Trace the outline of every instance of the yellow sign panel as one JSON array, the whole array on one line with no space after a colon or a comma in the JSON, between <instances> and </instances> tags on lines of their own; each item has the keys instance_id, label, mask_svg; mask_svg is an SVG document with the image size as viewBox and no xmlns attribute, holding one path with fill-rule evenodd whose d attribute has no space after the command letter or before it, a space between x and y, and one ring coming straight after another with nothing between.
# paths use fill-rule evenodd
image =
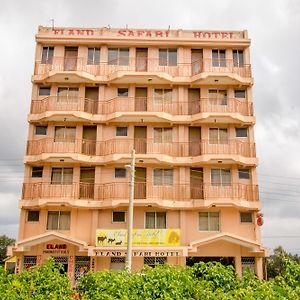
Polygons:
<instances>
[{"instance_id":1,"label":"yellow sign panel","mask_svg":"<svg viewBox=\"0 0 300 300\"><path fill-rule=\"evenodd\" d=\"M133 229L133 233L132 244L134 246L180 246L180 229ZM96 232L96 246L104 247L113 246L127 246L127 230L125 229L112 230L108 229L98 229Z\"/></svg>"}]
</instances>

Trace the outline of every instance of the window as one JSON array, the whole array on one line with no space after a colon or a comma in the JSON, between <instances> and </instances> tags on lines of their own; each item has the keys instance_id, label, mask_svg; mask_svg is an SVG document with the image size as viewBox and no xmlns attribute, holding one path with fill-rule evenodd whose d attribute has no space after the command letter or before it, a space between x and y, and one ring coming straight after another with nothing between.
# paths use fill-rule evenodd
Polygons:
<instances>
[{"instance_id":1,"label":"window","mask_svg":"<svg viewBox=\"0 0 300 300\"><path fill-rule=\"evenodd\" d=\"M227 90L210 89L209 92L209 103L212 105L227 105Z\"/></svg>"},{"instance_id":2,"label":"window","mask_svg":"<svg viewBox=\"0 0 300 300\"><path fill-rule=\"evenodd\" d=\"M228 142L228 133L226 128L209 128L209 143L212 144L227 144Z\"/></svg>"},{"instance_id":3,"label":"window","mask_svg":"<svg viewBox=\"0 0 300 300\"><path fill-rule=\"evenodd\" d=\"M154 267L157 265L161 264L162 265L167 263L167 257L144 257L144 265L148 265L148 266L153 268Z\"/></svg>"},{"instance_id":4,"label":"window","mask_svg":"<svg viewBox=\"0 0 300 300\"><path fill-rule=\"evenodd\" d=\"M211 169L211 184L215 186L226 186L231 185L231 171L228 169Z\"/></svg>"},{"instance_id":5,"label":"window","mask_svg":"<svg viewBox=\"0 0 300 300\"><path fill-rule=\"evenodd\" d=\"M235 90L234 92L235 98L239 98L237 99L241 98L245 99L246 97L246 91L244 90Z\"/></svg>"},{"instance_id":6,"label":"window","mask_svg":"<svg viewBox=\"0 0 300 300\"><path fill-rule=\"evenodd\" d=\"M236 67L243 67L244 63L244 51L242 50L233 50L233 65Z\"/></svg>"},{"instance_id":7,"label":"window","mask_svg":"<svg viewBox=\"0 0 300 300\"><path fill-rule=\"evenodd\" d=\"M128 97L128 88L118 88L118 97Z\"/></svg>"},{"instance_id":8,"label":"window","mask_svg":"<svg viewBox=\"0 0 300 300\"><path fill-rule=\"evenodd\" d=\"M236 128L236 137L241 138L247 138L248 134L248 132L247 128Z\"/></svg>"},{"instance_id":9,"label":"window","mask_svg":"<svg viewBox=\"0 0 300 300\"><path fill-rule=\"evenodd\" d=\"M24 256L23 261L23 268L25 269L29 269L34 266L36 266L37 262L37 256Z\"/></svg>"},{"instance_id":10,"label":"window","mask_svg":"<svg viewBox=\"0 0 300 300\"><path fill-rule=\"evenodd\" d=\"M166 185L166 186L170 185L169 186L173 185L173 169L154 169L154 185L159 186Z\"/></svg>"},{"instance_id":11,"label":"window","mask_svg":"<svg viewBox=\"0 0 300 300\"><path fill-rule=\"evenodd\" d=\"M50 92L51 88L49 87L44 86L40 86L39 89L39 94L37 95L42 96L50 96Z\"/></svg>"},{"instance_id":12,"label":"window","mask_svg":"<svg viewBox=\"0 0 300 300\"><path fill-rule=\"evenodd\" d=\"M146 212L145 215L145 228L148 229L165 229L166 227L166 212Z\"/></svg>"},{"instance_id":13,"label":"window","mask_svg":"<svg viewBox=\"0 0 300 300\"><path fill-rule=\"evenodd\" d=\"M117 222L121 222L124 223L125 221L125 212L123 211L113 211L112 214L112 221L113 223Z\"/></svg>"},{"instance_id":14,"label":"window","mask_svg":"<svg viewBox=\"0 0 300 300\"><path fill-rule=\"evenodd\" d=\"M118 271L124 270L125 266L125 257L111 257L110 268L111 270Z\"/></svg>"},{"instance_id":15,"label":"window","mask_svg":"<svg viewBox=\"0 0 300 300\"><path fill-rule=\"evenodd\" d=\"M212 66L215 67L226 67L225 50L214 49L213 51L212 49Z\"/></svg>"},{"instance_id":16,"label":"window","mask_svg":"<svg viewBox=\"0 0 300 300\"><path fill-rule=\"evenodd\" d=\"M88 48L88 57L87 64L90 65L95 65L100 63L100 48Z\"/></svg>"},{"instance_id":17,"label":"window","mask_svg":"<svg viewBox=\"0 0 300 300\"><path fill-rule=\"evenodd\" d=\"M72 184L73 180L73 168L52 168L51 180L51 184Z\"/></svg>"},{"instance_id":18,"label":"window","mask_svg":"<svg viewBox=\"0 0 300 300\"><path fill-rule=\"evenodd\" d=\"M47 228L47 230L69 230L70 228L70 212L68 211L48 211Z\"/></svg>"},{"instance_id":19,"label":"window","mask_svg":"<svg viewBox=\"0 0 300 300\"><path fill-rule=\"evenodd\" d=\"M116 136L127 136L127 127L116 127Z\"/></svg>"},{"instance_id":20,"label":"window","mask_svg":"<svg viewBox=\"0 0 300 300\"><path fill-rule=\"evenodd\" d=\"M242 274L244 273L246 269L250 269L251 270L255 273L255 257L241 257L242 273Z\"/></svg>"},{"instance_id":21,"label":"window","mask_svg":"<svg viewBox=\"0 0 300 300\"><path fill-rule=\"evenodd\" d=\"M168 143L172 142L172 128L168 128L164 127L162 128L154 128L154 143Z\"/></svg>"},{"instance_id":22,"label":"window","mask_svg":"<svg viewBox=\"0 0 300 300\"><path fill-rule=\"evenodd\" d=\"M115 168L115 178L126 178L126 169L124 168Z\"/></svg>"},{"instance_id":23,"label":"window","mask_svg":"<svg viewBox=\"0 0 300 300\"><path fill-rule=\"evenodd\" d=\"M199 230L202 231L218 231L220 230L219 217L219 212L200 212L199 215Z\"/></svg>"},{"instance_id":24,"label":"window","mask_svg":"<svg viewBox=\"0 0 300 300\"><path fill-rule=\"evenodd\" d=\"M250 170L248 169L239 169L238 171L239 179L250 179Z\"/></svg>"},{"instance_id":25,"label":"window","mask_svg":"<svg viewBox=\"0 0 300 300\"><path fill-rule=\"evenodd\" d=\"M253 214L250 212L240 212L240 222L243 223L253 223Z\"/></svg>"},{"instance_id":26,"label":"window","mask_svg":"<svg viewBox=\"0 0 300 300\"><path fill-rule=\"evenodd\" d=\"M31 210L27 212L27 221L30 222L39 222L39 213L41 212L37 211L35 211Z\"/></svg>"},{"instance_id":27,"label":"window","mask_svg":"<svg viewBox=\"0 0 300 300\"><path fill-rule=\"evenodd\" d=\"M74 143L75 142L76 132L76 127L70 127L56 126L55 129L55 134L54 141L57 142L70 142Z\"/></svg>"},{"instance_id":28,"label":"window","mask_svg":"<svg viewBox=\"0 0 300 300\"><path fill-rule=\"evenodd\" d=\"M172 89L155 89L154 92L154 104L170 104L172 101Z\"/></svg>"},{"instance_id":29,"label":"window","mask_svg":"<svg viewBox=\"0 0 300 300\"><path fill-rule=\"evenodd\" d=\"M79 89L77 88L63 87L59 87L58 90L57 98L57 102L77 103L79 99Z\"/></svg>"},{"instance_id":30,"label":"window","mask_svg":"<svg viewBox=\"0 0 300 300\"><path fill-rule=\"evenodd\" d=\"M31 177L36 178L41 178L43 175L43 167L32 167L32 172Z\"/></svg>"},{"instance_id":31,"label":"window","mask_svg":"<svg viewBox=\"0 0 300 300\"><path fill-rule=\"evenodd\" d=\"M108 51L108 64L111 65L129 65L129 48L109 48Z\"/></svg>"},{"instance_id":32,"label":"window","mask_svg":"<svg viewBox=\"0 0 300 300\"><path fill-rule=\"evenodd\" d=\"M36 126L35 129L35 134L38 135L47 135L47 126Z\"/></svg>"},{"instance_id":33,"label":"window","mask_svg":"<svg viewBox=\"0 0 300 300\"><path fill-rule=\"evenodd\" d=\"M177 66L177 49L173 49L169 48L167 49L159 49L159 65L162 66Z\"/></svg>"},{"instance_id":34,"label":"window","mask_svg":"<svg viewBox=\"0 0 300 300\"><path fill-rule=\"evenodd\" d=\"M42 56L41 63L44 64L52 64L53 61L54 47L43 47L42 52Z\"/></svg>"}]
</instances>

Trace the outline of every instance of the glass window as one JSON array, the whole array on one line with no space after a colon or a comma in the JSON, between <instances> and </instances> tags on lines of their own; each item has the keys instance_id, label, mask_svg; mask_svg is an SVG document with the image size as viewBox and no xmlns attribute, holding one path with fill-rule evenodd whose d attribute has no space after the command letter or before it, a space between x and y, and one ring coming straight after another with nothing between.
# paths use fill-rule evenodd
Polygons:
<instances>
[{"instance_id":1,"label":"glass window","mask_svg":"<svg viewBox=\"0 0 300 300\"><path fill-rule=\"evenodd\" d=\"M108 51L108 64L111 65L129 65L129 48L109 48Z\"/></svg>"},{"instance_id":2,"label":"glass window","mask_svg":"<svg viewBox=\"0 0 300 300\"><path fill-rule=\"evenodd\" d=\"M162 127L164 128L154 128L154 143L168 143L172 142L172 128Z\"/></svg>"},{"instance_id":3,"label":"glass window","mask_svg":"<svg viewBox=\"0 0 300 300\"><path fill-rule=\"evenodd\" d=\"M199 230L202 231L218 231L220 230L219 217L219 212L200 212L199 215Z\"/></svg>"},{"instance_id":4,"label":"glass window","mask_svg":"<svg viewBox=\"0 0 300 300\"><path fill-rule=\"evenodd\" d=\"M38 135L47 135L47 126L36 126L35 129L35 134Z\"/></svg>"},{"instance_id":5,"label":"glass window","mask_svg":"<svg viewBox=\"0 0 300 300\"><path fill-rule=\"evenodd\" d=\"M246 97L246 91L244 90L236 90L234 91L235 97L236 98L241 98L245 99Z\"/></svg>"},{"instance_id":6,"label":"glass window","mask_svg":"<svg viewBox=\"0 0 300 300\"><path fill-rule=\"evenodd\" d=\"M166 49L159 49L159 65L162 66L177 66L177 49L168 48Z\"/></svg>"},{"instance_id":7,"label":"glass window","mask_svg":"<svg viewBox=\"0 0 300 300\"><path fill-rule=\"evenodd\" d=\"M165 229L166 227L166 212L146 212L145 215L145 228L148 229Z\"/></svg>"},{"instance_id":8,"label":"glass window","mask_svg":"<svg viewBox=\"0 0 300 300\"><path fill-rule=\"evenodd\" d=\"M244 63L244 51L242 50L233 50L233 65L237 67L243 67Z\"/></svg>"},{"instance_id":9,"label":"glass window","mask_svg":"<svg viewBox=\"0 0 300 300\"><path fill-rule=\"evenodd\" d=\"M113 211L112 214L112 222L125 222L125 212L123 211Z\"/></svg>"},{"instance_id":10,"label":"glass window","mask_svg":"<svg viewBox=\"0 0 300 300\"><path fill-rule=\"evenodd\" d=\"M226 67L226 61L225 54L225 50L215 49L213 50L212 51L212 66L215 67Z\"/></svg>"},{"instance_id":11,"label":"glass window","mask_svg":"<svg viewBox=\"0 0 300 300\"><path fill-rule=\"evenodd\" d=\"M230 169L211 169L211 184L215 186L226 186L231 185L231 173Z\"/></svg>"},{"instance_id":12,"label":"glass window","mask_svg":"<svg viewBox=\"0 0 300 300\"><path fill-rule=\"evenodd\" d=\"M128 88L118 88L118 97L128 97Z\"/></svg>"},{"instance_id":13,"label":"glass window","mask_svg":"<svg viewBox=\"0 0 300 300\"><path fill-rule=\"evenodd\" d=\"M161 104L170 104L172 101L172 89L155 89L154 92L154 104L158 105Z\"/></svg>"},{"instance_id":14,"label":"glass window","mask_svg":"<svg viewBox=\"0 0 300 300\"><path fill-rule=\"evenodd\" d=\"M154 169L154 185L158 186L160 185L164 185L169 186L173 185L173 169Z\"/></svg>"},{"instance_id":15,"label":"glass window","mask_svg":"<svg viewBox=\"0 0 300 300\"><path fill-rule=\"evenodd\" d=\"M146 265L153 268L157 265L162 265L167 263L167 257L144 257L144 265Z\"/></svg>"},{"instance_id":16,"label":"glass window","mask_svg":"<svg viewBox=\"0 0 300 300\"><path fill-rule=\"evenodd\" d=\"M47 226L47 230L69 230L70 228L70 212L68 211L48 211Z\"/></svg>"},{"instance_id":17,"label":"glass window","mask_svg":"<svg viewBox=\"0 0 300 300\"><path fill-rule=\"evenodd\" d=\"M55 126L55 133L54 142L68 142L73 143L75 142L76 132L76 127L71 127Z\"/></svg>"},{"instance_id":18,"label":"glass window","mask_svg":"<svg viewBox=\"0 0 300 300\"><path fill-rule=\"evenodd\" d=\"M228 133L226 128L209 128L209 143L212 144L227 144L228 142Z\"/></svg>"},{"instance_id":19,"label":"glass window","mask_svg":"<svg viewBox=\"0 0 300 300\"><path fill-rule=\"evenodd\" d=\"M47 47L43 47L42 52L42 56L41 63L44 64L52 64L53 61L54 47L49 47L45 46Z\"/></svg>"},{"instance_id":20,"label":"glass window","mask_svg":"<svg viewBox=\"0 0 300 300\"><path fill-rule=\"evenodd\" d=\"M39 89L39 96L50 96L50 92L51 88L49 87L44 86L40 86Z\"/></svg>"},{"instance_id":21,"label":"glass window","mask_svg":"<svg viewBox=\"0 0 300 300\"><path fill-rule=\"evenodd\" d=\"M58 90L57 98L57 102L77 103L79 100L79 88L61 87L59 87Z\"/></svg>"},{"instance_id":22,"label":"glass window","mask_svg":"<svg viewBox=\"0 0 300 300\"><path fill-rule=\"evenodd\" d=\"M39 216L40 212L38 211L29 210L27 213L27 221L30 222L39 222Z\"/></svg>"},{"instance_id":23,"label":"glass window","mask_svg":"<svg viewBox=\"0 0 300 300\"><path fill-rule=\"evenodd\" d=\"M243 223L253 223L253 214L250 212L240 212L240 222Z\"/></svg>"},{"instance_id":24,"label":"glass window","mask_svg":"<svg viewBox=\"0 0 300 300\"><path fill-rule=\"evenodd\" d=\"M32 177L35 178L41 178L43 175L43 167L32 167Z\"/></svg>"},{"instance_id":25,"label":"glass window","mask_svg":"<svg viewBox=\"0 0 300 300\"><path fill-rule=\"evenodd\" d=\"M248 132L247 128L236 128L236 137L247 138L248 134Z\"/></svg>"},{"instance_id":26,"label":"glass window","mask_svg":"<svg viewBox=\"0 0 300 300\"><path fill-rule=\"evenodd\" d=\"M88 48L88 59L87 64L90 65L95 65L100 63L100 48Z\"/></svg>"},{"instance_id":27,"label":"glass window","mask_svg":"<svg viewBox=\"0 0 300 300\"><path fill-rule=\"evenodd\" d=\"M73 180L73 168L52 168L51 180L51 184L72 184Z\"/></svg>"},{"instance_id":28,"label":"glass window","mask_svg":"<svg viewBox=\"0 0 300 300\"><path fill-rule=\"evenodd\" d=\"M115 178L126 178L126 169L124 168L115 168Z\"/></svg>"},{"instance_id":29,"label":"glass window","mask_svg":"<svg viewBox=\"0 0 300 300\"><path fill-rule=\"evenodd\" d=\"M127 136L127 127L116 127L116 136Z\"/></svg>"},{"instance_id":30,"label":"glass window","mask_svg":"<svg viewBox=\"0 0 300 300\"><path fill-rule=\"evenodd\" d=\"M239 169L238 171L239 179L250 179L250 170L248 169Z\"/></svg>"},{"instance_id":31,"label":"glass window","mask_svg":"<svg viewBox=\"0 0 300 300\"><path fill-rule=\"evenodd\" d=\"M212 105L227 105L227 90L210 89L209 92L209 103Z\"/></svg>"}]
</instances>

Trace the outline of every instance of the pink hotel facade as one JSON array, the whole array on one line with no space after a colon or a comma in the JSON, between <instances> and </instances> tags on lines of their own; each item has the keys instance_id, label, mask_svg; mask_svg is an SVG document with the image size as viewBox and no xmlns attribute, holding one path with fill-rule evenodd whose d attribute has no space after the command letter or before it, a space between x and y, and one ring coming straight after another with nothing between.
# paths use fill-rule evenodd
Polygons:
<instances>
[{"instance_id":1,"label":"pink hotel facade","mask_svg":"<svg viewBox=\"0 0 300 300\"><path fill-rule=\"evenodd\" d=\"M144 266L162 263L190 265L198 261L215 260L234 265L240 275L246 266L254 269L259 277L263 276L262 262L266 252L261 243L260 228L262 221L256 174L257 163L253 127L255 123L252 104L252 78L249 52L250 42L246 31L219 32L215 31L163 30L56 28L39 27L36 37L36 52L32 88L31 106L28 118L29 128L25 159L24 183L20 203L20 225L18 241L9 251L17 257L16 271L40 264L50 256L62 263L72 280L77 280L81 273L90 270L119 269L125 266L127 215L130 173L125 166L130 164L132 148L136 151L134 207L133 269L138 270Z\"/></svg>"}]
</instances>

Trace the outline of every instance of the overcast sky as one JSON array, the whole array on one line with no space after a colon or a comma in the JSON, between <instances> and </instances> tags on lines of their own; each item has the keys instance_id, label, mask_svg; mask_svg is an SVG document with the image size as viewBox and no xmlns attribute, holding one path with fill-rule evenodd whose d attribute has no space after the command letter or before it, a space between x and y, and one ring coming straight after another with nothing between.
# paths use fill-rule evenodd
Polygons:
<instances>
[{"instance_id":1,"label":"overcast sky","mask_svg":"<svg viewBox=\"0 0 300 300\"><path fill-rule=\"evenodd\" d=\"M26 118L29 111L31 95L31 80L35 47L34 35L37 30L38 25L51 26L51 19L55 19L55 26L84 27L103 27L108 25L115 27L144 28L198 29L225 30L240 30L247 29L252 42L251 51L251 59L254 77L254 105L257 122L255 129L257 152L260 162L258 170L260 189L265 223L263 227L264 244L271 249L279 245L284 246L288 251L300 253L300 108L297 88L300 84L299 74L300 66L299 54L300 38L300 0L248 0L163 0L157 1L125 0L87 0L83 1L67 0L36 1L32 0L1 0L0 21L0 99L1 103L0 116L0 135L1 139L0 156L0 234L6 234L12 237L17 237L18 227L18 200L20 196L23 172L22 160L24 153L27 134Z\"/></svg>"}]
</instances>

